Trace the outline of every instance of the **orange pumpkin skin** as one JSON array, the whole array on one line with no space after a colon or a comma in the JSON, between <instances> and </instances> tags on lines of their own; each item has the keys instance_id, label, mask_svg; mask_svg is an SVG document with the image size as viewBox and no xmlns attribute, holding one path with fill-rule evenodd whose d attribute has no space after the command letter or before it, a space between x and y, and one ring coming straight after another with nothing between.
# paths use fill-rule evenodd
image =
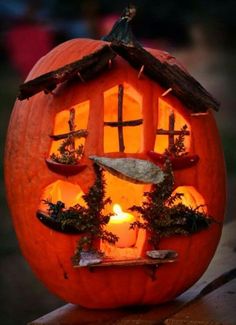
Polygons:
<instances>
[{"instance_id":1,"label":"orange pumpkin skin","mask_svg":"<svg viewBox=\"0 0 236 325\"><path fill-rule=\"evenodd\" d=\"M79 236L59 233L44 226L35 216L44 188L59 179L67 179L50 171L46 166L45 161L50 149L51 141L48 135L53 132L55 114L84 100L90 98L90 113L88 123L89 134L86 142L85 157L94 154L103 156L103 101L102 92L124 81L129 83L143 94L143 149L140 157L148 159L147 150L153 150L155 138L155 99L166 91L146 77L138 79L136 71L120 58L116 58L111 70L105 72L92 81L78 84L74 83L67 87L60 86L53 96L40 93L25 101L16 101L9 125L5 156L5 177L8 201L18 239L23 253L38 278L53 292L66 301L92 308L112 308L126 305L141 304L156 304L168 301L180 294L197 281L206 269L212 258L220 238L222 226L214 224L208 229L193 235L162 239L160 248L176 250L180 256L176 263L159 266L154 281L145 266L116 268L101 268L92 273L87 269L73 269L71 259ZM182 114L191 126L191 144L190 153L197 153L201 159L196 166L175 172L176 186L194 186L204 198L208 209L208 214L214 217L219 223L223 221L225 202L225 172L223 155L216 125L212 114L190 116L190 112L173 96L169 95L166 100ZM57 47L38 62L32 70L27 79L29 80L80 58L101 47L105 43L101 41L75 39ZM88 167L79 174L68 178L69 182L80 185L85 192L93 184L94 176L91 162L87 159ZM151 50L152 54L160 58L168 59L167 55L159 51ZM139 154L129 154L134 157Z\"/></svg>"}]
</instances>

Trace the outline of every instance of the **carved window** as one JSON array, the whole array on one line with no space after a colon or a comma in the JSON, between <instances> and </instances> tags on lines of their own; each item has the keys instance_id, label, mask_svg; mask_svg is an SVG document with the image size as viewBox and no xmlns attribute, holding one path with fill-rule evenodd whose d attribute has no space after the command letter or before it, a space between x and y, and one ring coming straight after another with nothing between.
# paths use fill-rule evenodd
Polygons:
<instances>
[{"instance_id":1,"label":"carved window","mask_svg":"<svg viewBox=\"0 0 236 325\"><path fill-rule=\"evenodd\" d=\"M143 123L141 110L142 104L142 97L131 85L124 83L125 84L120 84L110 89L104 93L104 152L120 152L135 153L140 151L142 135L142 123Z\"/></svg>"},{"instance_id":2,"label":"carved window","mask_svg":"<svg viewBox=\"0 0 236 325\"><path fill-rule=\"evenodd\" d=\"M175 140L180 133L182 128L186 125L186 129L183 131L184 135L184 144L187 152L190 147L190 126L184 117L171 106L163 100L164 99L159 98L158 109L158 121L156 135L156 139L155 144L154 151L160 153L164 153L166 149L170 148L170 147L175 141Z\"/></svg>"},{"instance_id":3,"label":"carved window","mask_svg":"<svg viewBox=\"0 0 236 325\"><path fill-rule=\"evenodd\" d=\"M52 139L53 139L50 151L50 154L55 153L53 154L58 154L58 149L64 140L70 133L74 134L84 130L85 136L83 136L83 132L81 132L82 136L74 136L74 145L77 149L79 145L83 145L84 147L88 121L89 109L89 101L85 101L74 106L69 109L60 112L56 114L54 125L53 135ZM59 137L56 136L59 135Z\"/></svg>"}]
</instances>

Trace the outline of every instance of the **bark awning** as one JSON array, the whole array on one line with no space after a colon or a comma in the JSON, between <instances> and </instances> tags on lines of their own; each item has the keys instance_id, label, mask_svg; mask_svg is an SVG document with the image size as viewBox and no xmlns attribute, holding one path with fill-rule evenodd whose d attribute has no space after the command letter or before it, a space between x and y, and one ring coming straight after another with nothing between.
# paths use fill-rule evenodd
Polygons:
<instances>
[{"instance_id":1,"label":"bark awning","mask_svg":"<svg viewBox=\"0 0 236 325\"><path fill-rule=\"evenodd\" d=\"M78 81L86 81L95 78L101 71L105 69L110 60L112 60L116 55L109 45L105 45L100 49L94 52L89 55L85 56L81 59L73 62L53 71L44 74L34 79L20 85L18 99L21 100L27 99L38 93L42 91L49 93L55 89L58 84L74 79L78 79Z\"/></svg>"},{"instance_id":2,"label":"bark awning","mask_svg":"<svg viewBox=\"0 0 236 325\"><path fill-rule=\"evenodd\" d=\"M66 65L54 71L49 72L25 83L20 86L18 98L20 100L27 99L41 91L47 93L52 91L60 83L76 78L78 82L85 81L96 78L99 73L109 68L110 62L118 55L128 62L131 66L139 71L142 67L143 74L157 83L166 89L172 88L172 95L176 96L192 113L206 112L209 108L218 111L219 107L219 103L207 91L204 87L179 65L169 61L161 59L153 55L140 45L133 35L130 26L131 17L126 12L125 16L122 16L114 26L111 32L104 39L107 43L100 49L86 56L79 60Z\"/></svg>"}]
</instances>

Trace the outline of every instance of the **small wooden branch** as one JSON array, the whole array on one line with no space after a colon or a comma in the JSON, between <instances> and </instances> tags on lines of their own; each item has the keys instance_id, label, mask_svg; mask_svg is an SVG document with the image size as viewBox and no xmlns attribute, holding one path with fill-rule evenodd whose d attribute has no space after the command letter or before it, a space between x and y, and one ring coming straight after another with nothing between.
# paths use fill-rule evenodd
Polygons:
<instances>
[{"instance_id":1,"label":"small wooden branch","mask_svg":"<svg viewBox=\"0 0 236 325\"><path fill-rule=\"evenodd\" d=\"M175 64L172 64L167 61L162 62L140 46L127 46L121 42L113 41L111 44L112 49L123 58L132 66L139 71L141 66L145 66L143 73L155 81L159 83L162 87L167 89L172 88L173 95L174 95L188 108L193 112L205 112L210 108L217 111L219 110L219 103L189 74Z\"/></svg>"},{"instance_id":2,"label":"small wooden branch","mask_svg":"<svg viewBox=\"0 0 236 325\"><path fill-rule=\"evenodd\" d=\"M202 112L198 113L191 113L191 116L203 116L208 114L208 112Z\"/></svg>"},{"instance_id":3,"label":"small wooden branch","mask_svg":"<svg viewBox=\"0 0 236 325\"><path fill-rule=\"evenodd\" d=\"M103 70L108 67L109 60L112 60L116 55L109 45L104 45L102 48L89 55L85 56L81 59L73 62L62 67L58 69L44 74L21 85L19 90L20 90L18 97L19 100L27 99L36 94L42 91L49 92L56 88L57 85L63 82L74 79L86 81L95 77Z\"/></svg>"},{"instance_id":4,"label":"small wooden branch","mask_svg":"<svg viewBox=\"0 0 236 325\"><path fill-rule=\"evenodd\" d=\"M144 65L142 65L139 71L138 75L138 79L140 79L142 74L144 70Z\"/></svg>"},{"instance_id":5,"label":"small wooden branch","mask_svg":"<svg viewBox=\"0 0 236 325\"><path fill-rule=\"evenodd\" d=\"M184 130L186 131L182 130L174 130L170 131L172 130L157 129L156 132L156 134L161 135L168 135L170 134L175 135L179 135L181 134L189 136L190 135L190 131Z\"/></svg>"},{"instance_id":6,"label":"small wooden branch","mask_svg":"<svg viewBox=\"0 0 236 325\"><path fill-rule=\"evenodd\" d=\"M70 132L74 131L75 129L75 110L76 109L72 108L70 110L69 122L68 120L69 128Z\"/></svg>"},{"instance_id":7,"label":"small wooden branch","mask_svg":"<svg viewBox=\"0 0 236 325\"><path fill-rule=\"evenodd\" d=\"M167 89L164 93L163 92L161 96L164 97L172 91L172 88Z\"/></svg>"},{"instance_id":8,"label":"small wooden branch","mask_svg":"<svg viewBox=\"0 0 236 325\"><path fill-rule=\"evenodd\" d=\"M81 81L81 82L85 83L85 81L80 72L78 70L77 76L78 74L78 76Z\"/></svg>"},{"instance_id":9,"label":"small wooden branch","mask_svg":"<svg viewBox=\"0 0 236 325\"><path fill-rule=\"evenodd\" d=\"M142 124L143 123L143 119L139 119L135 120L128 121L118 122L104 122L104 125L107 126L113 127L124 126L122 127L131 126L138 126Z\"/></svg>"},{"instance_id":10,"label":"small wooden branch","mask_svg":"<svg viewBox=\"0 0 236 325\"><path fill-rule=\"evenodd\" d=\"M76 137L79 138L83 137L87 137L88 133L89 132L85 129L79 129L81 130L73 131L67 133L56 135L49 135L49 136L52 140L56 141L68 138L70 136Z\"/></svg>"},{"instance_id":11,"label":"small wooden branch","mask_svg":"<svg viewBox=\"0 0 236 325\"><path fill-rule=\"evenodd\" d=\"M104 259L102 263L89 265L89 268L93 268L110 267L118 266L119 267L136 266L155 265L163 264L168 263L172 263L176 261L176 258L169 259L171 258L165 259L152 259L144 258L141 258L137 259L118 260L112 259ZM76 265L73 266L76 268L80 268L85 266L80 266L76 264Z\"/></svg>"},{"instance_id":12,"label":"small wooden branch","mask_svg":"<svg viewBox=\"0 0 236 325\"><path fill-rule=\"evenodd\" d=\"M118 131L119 149L120 152L124 152L125 148L124 143L123 132L123 128L122 124L123 120L123 102L124 88L122 84L119 85L118 94L118 124L119 122Z\"/></svg>"},{"instance_id":13,"label":"small wooden branch","mask_svg":"<svg viewBox=\"0 0 236 325\"><path fill-rule=\"evenodd\" d=\"M69 123L69 128L70 132L73 132L75 129L75 109L73 108L71 108L70 111L68 125ZM73 136L71 136L70 139L70 150L73 151L75 150L75 140Z\"/></svg>"},{"instance_id":14,"label":"small wooden branch","mask_svg":"<svg viewBox=\"0 0 236 325\"><path fill-rule=\"evenodd\" d=\"M174 131L175 121L175 116L173 111L172 111L169 116L169 129L168 142L168 146L169 150L173 147L174 143L174 134L171 133Z\"/></svg>"}]
</instances>

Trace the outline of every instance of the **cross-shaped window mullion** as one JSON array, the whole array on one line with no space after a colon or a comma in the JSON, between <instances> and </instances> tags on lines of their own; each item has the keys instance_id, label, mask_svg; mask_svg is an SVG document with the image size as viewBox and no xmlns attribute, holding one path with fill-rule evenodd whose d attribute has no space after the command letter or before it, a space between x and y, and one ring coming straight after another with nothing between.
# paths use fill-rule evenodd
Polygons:
<instances>
[{"instance_id":1,"label":"cross-shaped window mullion","mask_svg":"<svg viewBox=\"0 0 236 325\"><path fill-rule=\"evenodd\" d=\"M119 129L118 130L119 152L124 152L125 150L124 138L123 129L125 127L131 127L140 125L143 123L143 119L132 120L128 121L123 121L123 107L124 91L124 87L121 83L118 87L118 103L117 110L118 108L117 115L117 122L109 122L105 121L104 124L104 126L116 127Z\"/></svg>"},{"instance_id":2,"label":"cross-shaped window mullion","mask_svg":"<svg viewBox=\"0 0 236 325\"><path fill-rule=\"evenodd\" d=\"M123 129L123 124L122 126L123 118L123 105L124 89L123 85L119 85L118 90L118 124L119 122L118 128L118 132L119 150L120 152L124 152L125 148L124 142Z\"/></svg>"},{"instance_id":3,"label":"cross-shaped window mullion","mask_svg":"<svg viewBox=\"0 0 236 325\"><path fill-rule=\"evenodd\" d=\"M68 122L69 128L69 132L61 134L54 135L50 135L50 138L56 141L65 139L69 137L71 138L71 148L74 149L75 145L75 138L84 138L88 135L88 131L85 129L81 129L75 130L76 127L75 122L75 109L73 108L71 108L69 112L69 118Z\"/></svg>"},{"instance_id":4,"label":"cross-shaped window mullion","mask_svg":"<svg viewBox=\"0 0 236 325\"><path fill-rule=\"evenodd\" d=\"M181 134L189 136L190 134L191 133L187 130L175 130L175 116L173 111L172 110L169 116L169 130L157 129L156 134L159 135L168 135L168 148L169 150L173 147L175 139L174 137Z\"/></svg>"}]
</instances>

